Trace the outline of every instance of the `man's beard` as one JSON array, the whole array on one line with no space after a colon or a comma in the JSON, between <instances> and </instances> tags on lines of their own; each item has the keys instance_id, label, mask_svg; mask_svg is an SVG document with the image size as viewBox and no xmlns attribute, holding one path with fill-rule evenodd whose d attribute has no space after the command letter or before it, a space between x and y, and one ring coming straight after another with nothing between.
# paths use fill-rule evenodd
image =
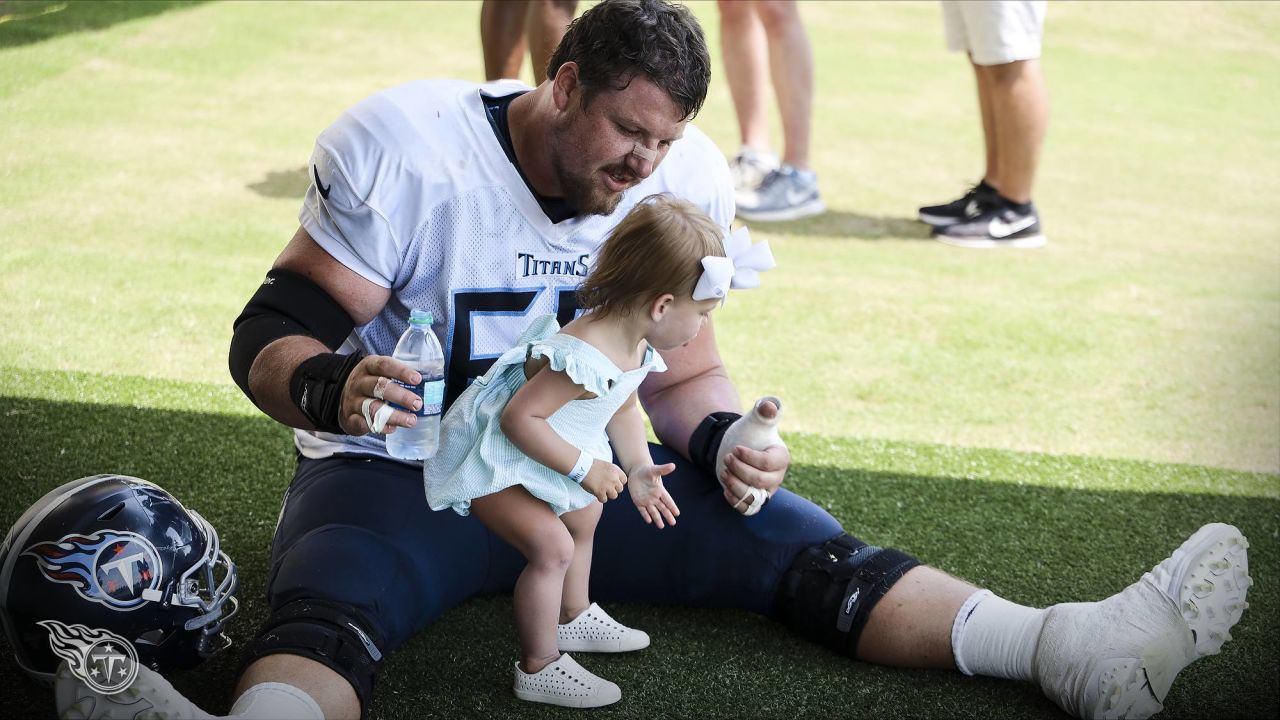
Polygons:
<instances>
[{"instance_id":1,"label":"man's beard","mask_svg":"<svg viewBox=\"0 0 1280 720\"><path fill-rule=\"evenodd\" d=\"M566 203L577 211L579 215L609 215L616 209L622 198L622 193L611 193L596 181L596 173L592 172L586 175L569 171L557 160L555 168Z\"/></svg>"},{"instance_id":2,"label":"man's beard","mask_svg":"<svg viewBox=\"0 0 1280 720\"><path fill-rule=\"evenodd\" d=\"M552 151L553 169L559 182L566 204L575 209L579 215L609 215L616 209L622 198L623 193L611 193L599 182L596 175L599 170L593 170L583 174L568 170L564 164L564 157L574 157L578 150L565 140L566 133L556 132L559 148L565 148L567 152ZM621 177L634 179L630 170L623 165L600 169Z\"/></svg>"}]
</instances>

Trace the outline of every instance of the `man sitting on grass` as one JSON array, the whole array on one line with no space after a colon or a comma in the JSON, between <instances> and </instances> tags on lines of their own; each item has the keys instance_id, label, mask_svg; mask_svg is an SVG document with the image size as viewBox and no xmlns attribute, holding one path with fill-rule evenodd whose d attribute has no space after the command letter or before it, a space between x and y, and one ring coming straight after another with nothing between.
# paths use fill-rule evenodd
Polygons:
<instances>
[{"instance_id":1,"label":"man sitting on grass","mask_svg":"<svg viewBox=\"0 0 1280 720\"><path fill-rule=\"evenodd\" d=\"M352 108L319 136L310 166L312 177L297 231L236 323L230 361L233 377L259 409L295 430L300 459L276 531L267 583L270 618L249 647L232 714L241 717L352 718L368 712L380 659L450 608L481 592L510 589L522 567L522 557L473 518L428 509L420 464L395 461L386 454L385 434L413 424L416 397L391 379L414 385L419 374L389 357L413 307L431 311L446 351L449 402L538 316L554 312L563 324L575 316L574 293L603 238L638 200L665 191L694 203L727 229L733 216L733 187L724 159L711 141L689 123L706 97L711 65L701 29L687 9L658 0L605 0L575 20L550 62L547 81L532 89L514 83L416 82L380 93ZM1175 676L1187 663L1218 650L1242 612L1247 563L1243 539L1233 526L1207 525L1130 587L1101 602L1025 608L919 562L902 551L878 548L849 535L824 509L780 487L791 459L783 444L759 450L719 443L743 407L716 350L711 326L685 347L665 355L670 369L647 379L640 396L661 444L650 447L655 462L678 465L664 482L682 512L678 524L658 532L622 502L607 502L596 538L593 589L600 601L739 608L763 613L852 658L895 666L938 668L1037 682L1051 699L1075 715L1144 717L1158 711ZM57 685L59 712L133 718L143 700L172 717L204 717L159 675L143 667L130 690L99 696L65 671Z\"/></svg>"}]
</instances>

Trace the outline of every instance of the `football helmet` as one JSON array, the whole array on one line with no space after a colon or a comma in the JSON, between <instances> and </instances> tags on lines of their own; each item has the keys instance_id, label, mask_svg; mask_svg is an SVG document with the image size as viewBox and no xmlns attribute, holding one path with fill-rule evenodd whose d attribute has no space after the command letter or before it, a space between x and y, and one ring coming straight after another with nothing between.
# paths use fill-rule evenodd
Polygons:
<instances>
[{"instance_id":1,"label":"football helmet","mask_svg":"<svg viewBox=\"0 0 1280 720\"><path fill-rule=\"evenodd\" d=\"M51 681L60 660L51 645L51 627L60 623L110 631L132 643L139 662L162 672L190 667L231 644L222 628L239 607L234 595L238 582L234 564L220 548L216 530L196 512L187 508L162 488L138 478L109 473L74 480L47 493L19 518L0 547L0 619L21 667L39 680Z\"/></svg>"}]
</instances>

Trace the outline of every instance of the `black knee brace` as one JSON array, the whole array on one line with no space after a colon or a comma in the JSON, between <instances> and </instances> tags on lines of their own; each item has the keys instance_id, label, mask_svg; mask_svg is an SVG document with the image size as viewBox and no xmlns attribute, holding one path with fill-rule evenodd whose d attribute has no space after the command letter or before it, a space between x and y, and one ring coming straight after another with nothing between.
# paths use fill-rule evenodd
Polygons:
<instances>
[{"instance_id":1,"label":"black knee brace","mask_svg":"<svg viewBox=\"0 0 1280 720\"><path fill-rule=\"evenodd\" d=\"M274 654L293 654L319 662L341 675L352 685L359 699L362 717L366 717L372 697L375 675L383 656L379 648L382 643L381 637L374 637L371 625L354 614L352 609L335 603L315 600L297 600L285 605L273 613L254 640L249 644L242 670L257 659Z\"/></svg>"},{"instance_id":2,"label":"black knee brace","mask_svg":"<svg viewBox=\"0 0 1280 720\"><path fill-rule=\"evenodd\" d=\"M846 533L802 552L784 575L774 602L774 616L803 636L821 643L843 654L856 657L857 645L871 611L888 590L909 570L920 564L918 560L900 551L870 546Z\"/></svg>"}]
</instances>

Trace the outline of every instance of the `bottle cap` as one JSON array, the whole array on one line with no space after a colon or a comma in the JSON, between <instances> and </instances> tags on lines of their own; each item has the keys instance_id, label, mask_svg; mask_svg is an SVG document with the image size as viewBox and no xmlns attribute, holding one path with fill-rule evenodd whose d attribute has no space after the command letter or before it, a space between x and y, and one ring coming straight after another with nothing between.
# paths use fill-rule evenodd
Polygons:
<instances>
[{"instance_id":1,"label":"bottle cap","mask_svg":"<svg viewBox=\"0 0 1280 720\"><path fill-rule=\"evenodd\" d=\"M428 311L417 309L412 309L410 314L409 323L412 325L421 325L430 326L433 322L433 315Z\"/></svg>"}]
</instances>

